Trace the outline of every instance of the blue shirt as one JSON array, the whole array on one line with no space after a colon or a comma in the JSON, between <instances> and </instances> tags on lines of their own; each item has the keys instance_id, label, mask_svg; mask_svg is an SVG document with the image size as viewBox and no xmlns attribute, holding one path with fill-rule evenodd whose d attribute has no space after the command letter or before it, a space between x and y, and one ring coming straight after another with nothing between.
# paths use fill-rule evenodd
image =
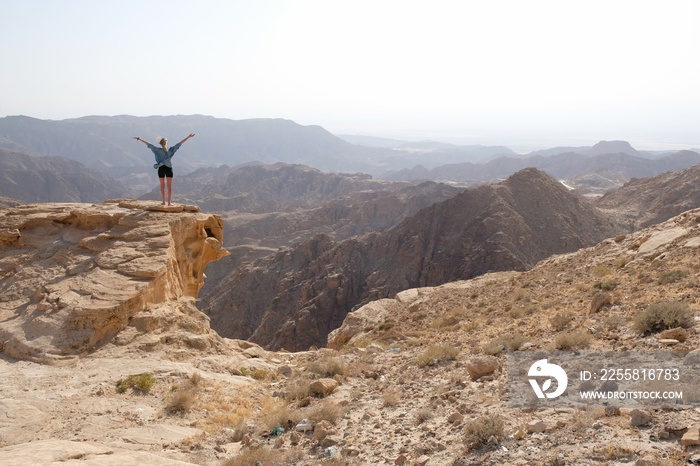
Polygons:
<instances>
[{"instance_id":1,"label":"blue shirt","mask_svg":"<svg viewBox=\"0 0 700 466\"><path fill-rule=\"evenodd\" d=\"M166 166L172 168L171 159L174 155L176 151L180 148L181 142L169 148L167 152L161 147L155 146L149 143L147 143L148 148L154 153L156 163L153 168L158 168L161 166Z\"/></svg>"}]
</instances>

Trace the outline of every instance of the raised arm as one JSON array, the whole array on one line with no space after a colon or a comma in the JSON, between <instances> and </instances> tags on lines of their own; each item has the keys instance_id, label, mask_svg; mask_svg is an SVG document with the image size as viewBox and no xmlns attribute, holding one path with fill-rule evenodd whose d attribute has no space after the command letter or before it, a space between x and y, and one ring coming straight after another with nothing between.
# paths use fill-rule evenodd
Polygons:
<instances>
[{"instance_id":1,"label":"raised arm","mask_svg":"<svg viewBox=\"0 0 700 466\"><path fill-rule=\"evenodd\" d=\"M132 138L138 141L142 142L147 145L148 145L148 142L144 140L139 137L134 137Z\"/></svg>"},{"instance_id":2,"label":"raised arm","mask_svg":"<svg viewBox=\"0 0 700 466\"><path fill-rule=\"evenodd\" d=\"M195 134L194 133L190 133L188 136L181 141L180 142L179 144L183 144L185 142L189 139L195 136Z\"/></svg>"}]
</instances>

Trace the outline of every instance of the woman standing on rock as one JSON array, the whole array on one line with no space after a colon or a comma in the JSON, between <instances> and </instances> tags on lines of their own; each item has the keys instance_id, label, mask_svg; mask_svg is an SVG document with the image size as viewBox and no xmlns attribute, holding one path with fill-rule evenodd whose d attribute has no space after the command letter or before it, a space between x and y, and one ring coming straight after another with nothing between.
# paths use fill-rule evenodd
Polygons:
<instances>
[{"instance_id":1,"label":"woman standing on rock","mask_svg":"<svg viewBox=\"0 0 700 466\"><path fill-rule=\"evenodd\" d=\"M153 167L157 169L160 182L160 188L162 199L162 205L166 204L165 191L165 181L167 177L168 196L167 197L167 205L171 206L172 186L173 173L171 160L175 153L180 147L185 142L190 138L195 137L194 132L172 147L168 148L167 139L162 137L159 141L160 147L155 146L137 136L132 138L147 145L150 150L154 153L156 162Z\"/></svg>"}]
</instances>

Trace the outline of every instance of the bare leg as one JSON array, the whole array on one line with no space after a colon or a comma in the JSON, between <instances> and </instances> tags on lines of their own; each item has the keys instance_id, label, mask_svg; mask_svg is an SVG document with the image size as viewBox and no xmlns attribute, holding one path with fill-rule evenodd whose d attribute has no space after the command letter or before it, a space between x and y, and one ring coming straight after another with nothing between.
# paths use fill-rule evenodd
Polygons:
<instances>
[{"instance_id":1,"label":"bare leg","mask_svg":"<svg viewBox=\"0 0 700 466\"><path fill-rule=\"evenodd\" d=\"M159 178L160 182L160 190L162 198L162 205L165 205L165 179L163 178Z\"/></svg>"},{"instance_id":2,"label":"bare leg","mask_svg":"<svg viewBox=\"0 0 700 466\"><path fill-rule=\"evenodd\" d=\"M171 205L172 189L172 183L173 179L172 177L168 177L167 179L168 197L168 203L169 207Z\"/></svg>"}]
</instances>

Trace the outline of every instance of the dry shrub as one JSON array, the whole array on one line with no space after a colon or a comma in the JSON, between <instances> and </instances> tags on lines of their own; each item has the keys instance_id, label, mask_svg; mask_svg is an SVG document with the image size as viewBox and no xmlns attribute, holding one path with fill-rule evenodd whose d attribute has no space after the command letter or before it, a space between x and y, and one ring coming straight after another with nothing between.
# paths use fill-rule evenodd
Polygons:
<instances>
[{"instance_id":1,"label":"dry shrub","mask_svg":"<svg viewBox=\"0 0 700 466\"><path fill-rule=\"evenodd\" d=\"M634 449L618 444L608 444L606 445L599 445L594 449L592 457L602 462L608 462L616 460L626 463L630 462L636 458L637 454Z\"/></svg>"},{"instance_id":2,"label":"dry shrub","mask_svg":"<svg viewBox=\"0 0 700 466\"><path fill-rule=\"evenodd\" d=\"M180 386L174 386L166 404L165 409L166 413L171 414L183 414L189 412L195 404L199 390L202 384L202 377L197 373L196 373Z\"/></svg>"},{"instance_id":3,"label":"dry shrub","mask_svg":"<svg viewBox=\"0 0 700 466\"><path fill-rule=\"evenodd\" d=\"M614 265L620 268L623 268L629 263L633 260L633 257L629 255L623 255L619 256L613 261Z\"/></svg>"},{"instance_id":4,"label":"dry shrub","mask_svg":"<svg viewBox=\"0 0 700 466\"><path fill-rule=\"evenodd\" d=\"M618 280L612 279L608 279L610 280L605 280L598 282L595 283L594 286L595 289L599 289L603 291L612 291L618 287L620 283Z\"/></svg>"},{"instance_id":5,"label":"dry shrub","mask_svg":"<svg viewBox=\"0 0 700 466\"><path fill-rule=\"evenodd\" d=\"M273 372L260 368L248 368L244 367L239 370L243 376L248 376L256 380L273 380L277 377Z\"/></svg>"},{"instance_id":6,"label":"dry shrub","mask_svg":"<svg viewBox=\"0 0 700 466\"><path fill-rule=\"evenodd\" d=\"M307 379L303 378L296 378L290 382L286 389L284 393L284 398L290 401L301 400L308 397L313 396L313 394L310 385L311 382Z\"/></svg>"},{"instance_id":7,"label":"dry shrub","mask_svg":"<svg viewBox=\"0 0 700 466\"><path fill-rule=\"evenodd\" d=\"M464 441L467 447L471 449L475 449L487 444L491 437L495 437L498 442L504 437L504 423L501 416L492 414L485 415L467 423L464 429Z\"/></svg>"},{"instance_id":8,"label":"dry shrub","mask_svg":"<svg viewBox=\"0 0 700 466\"><path fill-rule=\"evenodd\" d=\"M593 275L600 278L611 274L612 273L612 269L608 266L604 264L599 264L595 266L594 266L592 270Z\"/></svg>"},{"instance_id":9,"label":"dry shrub","mask_svg":"<svg viewBox=\"0 0 700 466\"><path fill-rule=\"evenodd\" d=\"M157 380L152 374L146 373L140 373L142 374L130 375L125 379L119 380L116 385L118 393L124 393L129 389L133 389L144 393L148 393Z\"/></svg>"},{"instance_id":10,"label":"dry shrub","mask_svg":"<svg viewBox=\"0 0 700 466\"><path fill-rule=\"evenodd\" d=\"M549 319L550 324L555 331L560 331L567 327L572 320L573 320L573 316L569 314L559 313Z\"/></svg>"},{"instance_id":11,"label":"dry shrub","mask_svg":"<svg viewBox=\"0 0 700 466\"><path fill-rule=\"evenodd\" d=\"M253 466L257 464L266 465L274 465L285 464L287 461L287 454L280 450L275 450L264 447L259 448L249 448L242 450L238 455L223 462L221 466Z\"/></svg>"},{"instance_id":12,"label":"dry shrub","mask_svg":"<svg viewBox=\"0 0 700 466\"><path fill-rule=\"evenodd\" d=\"M603 326L606 331L613 331L618 329L625 324L625 320L622 316L614 315L604 317L603 322Z\"/></svg>"},{"instance_id":13,"label":"dry shrub","mask_svg":"<svg viewBox=\"0 0 700 466\"><path fill-rule=\"evenodd\" d=\"M658 284L663 285L673 283L679 281L687 276L688 272L685 270L678 269L674 269L669 271L661 273L658 280Z\"/></svg>"},{"instance_id":14,"label":"dry shrub","mask_svg":"<svg viewBox=\"0 0 700 466\"><path fill-rule=\"evenodd\" d=\"M401 396L401 391L396 387L390 387L385 390L383 394L382 393L383 406L388 407L398 406L401 402L402 397Z\"/></svg>"},{"instance_id":15,"label":"dry shrub","mask_svg":"<svg viewBox=\"0 0 700 466\"><path fill-rule=\"evenodd\" d=\"M433 411L431 408L427 407L423 407L416 412L415 416L416 424L419 425L424 423L431 419L433 416Z\"/></svg>"},{"instance_id":16,"label":"dry shrub","mask_svg":"<svg viewBox=\"0 0 700 466\"><path fill-rule=\"evenodd\" d=\"M285 426L299 422L301 418L300 412L290 407L288 403L284 400L270 397L267 397L260 401L260 411L257 417L257 423L264 432L269 432L278 425Z\"/></svg>"},{"instance_id":17,"label":"dry shrub","mask_svg":"<svg viewBox=\"0 0 700 466\"><path fill-rule=\"evenodd\" d=\"M254 411L258 408L257 389L251 387L247 387L232 391L229 386L214 382L209 384L210 389L199 393L196 402L197 408L207 411L207 416L199 418L197 422L197 427L202 429L209 434L216 434L226 428L244 431L246 422L254 417ZM191 383L201 388L203 383L195 379Z\"/></svg>"},{"instance_id":18,"label":"dry shrub","mask_svg":"<svg viewBox=\"0 0 700 466\"><path fill-rule=\"evenodd\" d=\"M482 352L485 354L495 356L506 350L511 351L517 351L528 339L528 337L519 333L498 337L482 346Z\"/></svg>"},{"instance_id":19,"label":"dry shrub","mask_svg":"<svg viewBox=\"0 0 700 466\"><path fill-rule=\"evenodd\" d=\"M420 367L431 366L444 362L454 360L461 349L448 345L432 345L417 357L417 363Z\"/></svg>"},{"instance_id":20,"label":"dry shrub","mask_svg":"<svg viewBox=\"0 0 700 466\"><path fill-rule=\"evenodd\" d=\"M590 313L596 313L600 311L603 307L612 304L612 298L610 294L606 291L602 291L595 294L591 302L590 309Z\"/></svg>"},{"instance_id":21,"label":"dry shrub","mask_svg":"<svg viewBox=\"0 0 700 466\"><path fill-rule=\"evenodd\" d=\"M311 362L306 365L307 371L311 372L321 377L333 377L336 375L348 375L348 370L344 362L339 357L325 356L317 361Z\"/></svg>"},{"instance_id":22,"label":"dry shrub","mask_svg":"<svg viewBox=\"0 0 700 466\"><path fill-rule=\"evenodd\" d=\"M437 319L431 323L431 327L437 329L442 329L451 328L451 330L455 330L459 328L459 324L468 316L469 312L465 307L459 306L454 308L449 311L443 316Z\"/></svg>"},{"instance_id":23,"label":"dry shrub","mask_svg":"<svg viewBox=\"0 0 700 466\"><path fill-rule=\"evenodd\" d=\"M327 421L334 425L336 424L338 420L342 417L343 413L341 406L331 400L327 399L321 401L310 408L307 413L307 418L315 423L317 423L323 420Z\"/></svg>"},{"instance_id":24,"label":"dry shrub","mask_svg":"<svg viewBox=\"0 0 700 466\"><path fill-rule=\"evenodd\" d=\"M169 396L165 409L166 413L171 414L183 414L189 412L195 404L196 398L196 389L190 387L182 389L182 388L175 391Z\"/></svg>"},{"instance_id":25,"label":"dry shrub","mask_svg":"<svg viewBox=\"0 0 700 466\"><path fill-rule=\"evenodd\" d=\"M555 348L561 350L570 350L587 348L590 344L592 339L591 335L584 331L580 330L576 331L561 333L556 336L554 342Z\"/></svg>"},{"instance_id":26,"label":"dry shrub","mask_svg":"<svg viewBox=\"0 0 700 466\"><path fill-rule=\"evenodd\" d=\"M694 316L687 303L679 302L662 302L652 304L634 319L634 327L635 331L645 334L657 332L677 327L688 328L692 326Z\"/></svg>"}]
</instances>

